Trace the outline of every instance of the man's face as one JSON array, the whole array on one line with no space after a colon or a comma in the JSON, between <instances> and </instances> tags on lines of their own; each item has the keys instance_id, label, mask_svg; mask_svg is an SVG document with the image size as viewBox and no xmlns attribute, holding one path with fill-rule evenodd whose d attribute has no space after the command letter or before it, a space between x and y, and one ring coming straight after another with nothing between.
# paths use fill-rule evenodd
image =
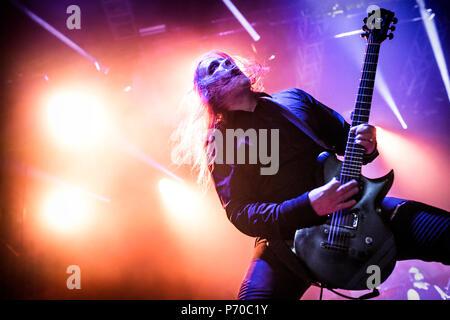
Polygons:
<instances>
[{"instance_id":1,"label":"man's face","mask_svg":"<svg viewBox=\"0 0 450 320\"><path fill-rule=\"evenodd\" d=\"M250 79L242 73L238 67L228 58L217 56L213 56L204 59L199 66L199 75L200 81L207 83L208 90L213 94L218 94L219 92L227 94L239 93L243 90L249 90L251 85Z\"/></svg>"}]
</instances>

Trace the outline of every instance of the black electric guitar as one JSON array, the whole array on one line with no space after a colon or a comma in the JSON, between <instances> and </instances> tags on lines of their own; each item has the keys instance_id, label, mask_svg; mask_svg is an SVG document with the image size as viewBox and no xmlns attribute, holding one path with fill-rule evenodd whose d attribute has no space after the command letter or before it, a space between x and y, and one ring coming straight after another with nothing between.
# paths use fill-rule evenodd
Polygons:
<instances>
[{"instance_id":1,"label":"black electric guitar","mask_svg":"<svg viewBox=\"0 0 450 320\"><path fill-rule=\"evenodd\" d=\"M357 204L349 209L338 211L330 215L326 223L322 225L297 230L294 239L294 253L302 259L316 280L328 287L355 290L368 289L368 279L376 270L380 271L379 278L381 284L391 273L395 265L396 248L393 236L380 217L380 204L392 185L394 177L392 170L386 176L376 179L369 179L361 175L361 169L363 160L364 148L354 143L355 137L354 133L349 133L343 162L339 161L336 156L325 153L318 157L323 166L324 183L335 177L343 184L353 179L359 182L360 192L357 198ZM364 21L365 23L363 36L367 39L366 53L355 107L352 117L352 126L368 123L380 45L387 38L392 39L392 33L388 34L388 30L392 31L396 28L390 25L397 22L393 12L380 8L378 12L373 11ZM371 28L367 27L367 21L372 21Z\"/></svg>"}]
</instances>

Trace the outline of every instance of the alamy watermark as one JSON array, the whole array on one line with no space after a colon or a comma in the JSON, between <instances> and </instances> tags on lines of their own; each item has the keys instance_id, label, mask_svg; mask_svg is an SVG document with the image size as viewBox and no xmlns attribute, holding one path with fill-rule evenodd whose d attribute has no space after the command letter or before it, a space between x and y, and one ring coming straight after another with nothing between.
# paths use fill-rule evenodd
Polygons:
<instances>
[{"instance_id":1,"label":"alamy watermark","mask_svg":"<svg viewBox=\"0 0 450 320\"><path fill-rule=\"evenodd\" d=\"M279 166L279 129L261 129L257 130L251 128L244 131L243 129L225 129L225 138L221 131L216 129L209 130L209 136L213 136L213 142L209 146L210 148L208 154L214 154L214 163L219 164L258 164L265 165L260 168L260 175L274 175L278 172ZM246 151L248 148L248 156Z\"/></svg>"},{"instance_id":2,"label":"alamy watermark","mask_svg":"<svg viewBox=\"0 0 450 320\"><path fill-rule=\"evenodd\" d=\"M71 15L66 19L66 25L69 30L77 29L81 29L81 10L79 6L75 5L71 5L67 7L66 12L66 13Z\"/></svg>"},{"instance_id":3,"label":"alamy watermark","mask_svg":"<svg viewBox=\"0 0 450 320\"><path fill-rule=\"evenodd\" d=\"M367 278L366 285L368 289L375 289L380 286L381 282L381 270L379 266L377 265L369 265L366 270L366 273L370 276Z\"/></svg>"},{"instance_id":4,"label":"alamy watermark","mask_svg":"<svg viewBox=\"0 0 450 320\"><path fill-rule=\"evenodd\" d=\"M67 278L66 283L67 289L72 290L77 289L81 289L81 270L79 266L77 265L69 265L66 270L66 273L71 275Z\"/></svg>"},{"instance_id":5,"label":"alamy watermark","mask_svg":"<svg viewBox=\"0 0 450 320\"><path fill-rule=\"evenodd\" d=\"M368 17L365 23L365 24L370 30L377 29L381 29L381 23L382 21L381 16L381 12L380 8L376 5L372 5L368 6L367 11L369 13L373 12L373 14Z\"/></svg>"}]
</instances>

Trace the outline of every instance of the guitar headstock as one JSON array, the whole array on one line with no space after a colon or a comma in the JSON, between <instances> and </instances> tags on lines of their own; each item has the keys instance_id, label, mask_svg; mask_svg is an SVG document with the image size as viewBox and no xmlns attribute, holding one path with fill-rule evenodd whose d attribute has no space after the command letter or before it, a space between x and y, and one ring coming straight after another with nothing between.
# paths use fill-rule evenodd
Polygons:
<instances>
[{"instance_id":1,"label":"guitar headstock","mask_svg":"<svg viewBox=\"0 0 450 320\"><path fill-rule=\"evenodd\" d=\"M387 38L392 39L395 28L394 24L398 23L398 18L394 17L395 13L385 9L381 8L377 8L376 10L372 10L364 20L365 25L361 28L365 32L360 35L365 38L370 43L379 43L383 42ZM388 34L389 30L391 32Z\"/></svg>"}]
</instances>

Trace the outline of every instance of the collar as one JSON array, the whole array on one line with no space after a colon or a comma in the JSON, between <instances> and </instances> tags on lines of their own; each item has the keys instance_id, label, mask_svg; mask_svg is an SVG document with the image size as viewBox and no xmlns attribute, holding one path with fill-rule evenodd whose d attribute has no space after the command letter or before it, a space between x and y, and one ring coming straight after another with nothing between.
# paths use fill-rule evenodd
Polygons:
<instances>
[{"instance_id":1,"label":"collar","mask_svg":"<svg viewBox=\"0 0 450 320\"><path fill-rule=\"evenodd\" d=\"M257 99L264 97L267 97L272 98L272 96L264 92L255 92L255 95Z\"/></svg>"}]
</instances>

